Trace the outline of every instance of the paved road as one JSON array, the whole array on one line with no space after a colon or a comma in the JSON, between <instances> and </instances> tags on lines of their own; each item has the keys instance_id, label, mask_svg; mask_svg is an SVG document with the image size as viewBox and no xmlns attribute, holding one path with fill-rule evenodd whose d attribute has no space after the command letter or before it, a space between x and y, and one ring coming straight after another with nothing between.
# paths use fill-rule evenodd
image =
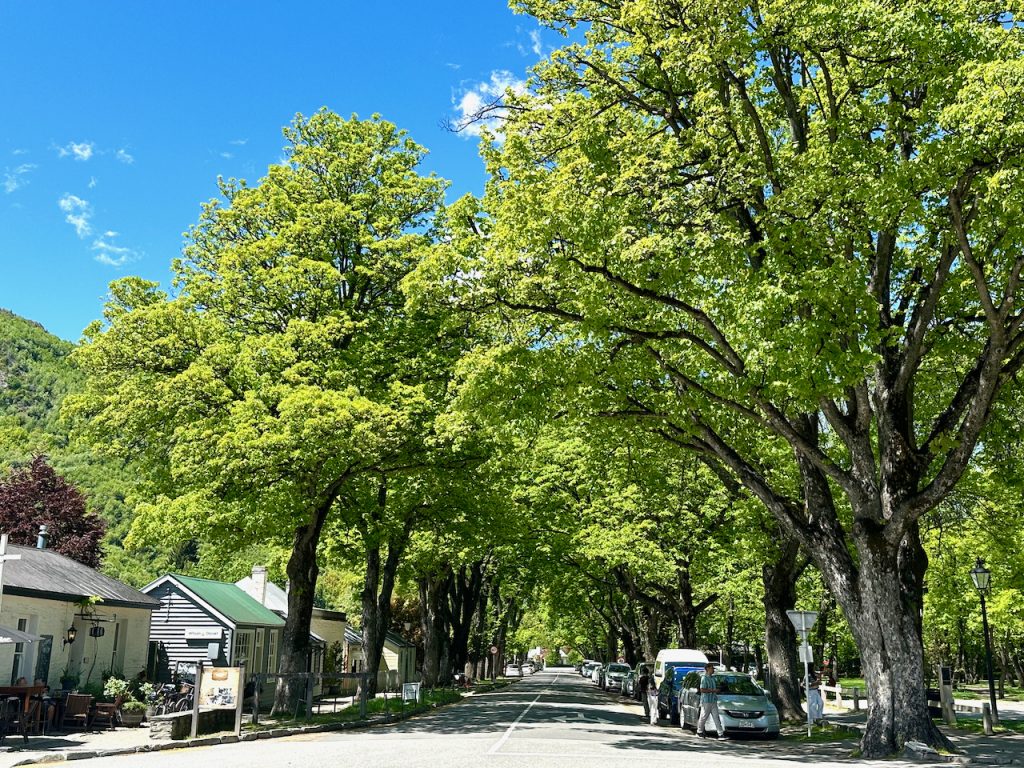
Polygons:
<instances>
[{"instance_id":1,"label":"paved road","mask_svg":"<svg viewBox=\"0 0 1024 768\"><path fill-rule=\"evenodd\" d=\"M457 704L391 726L194 749L96 759L84 764L91 768L181 768L185 766L216 766L220 768L335 768L339 765L358 765L362 768L477 768L577 768L581 766L639 768L645 764L669 765L695 768L747 766L756 760L758 768L792 768L795 760L829 766L824 754L811 755L782 743L703 740L666 724L654 727L644 722L640 706L597 688L569 670L544 671L493 693L473 696Z\"/></svg>"}]
</instances>

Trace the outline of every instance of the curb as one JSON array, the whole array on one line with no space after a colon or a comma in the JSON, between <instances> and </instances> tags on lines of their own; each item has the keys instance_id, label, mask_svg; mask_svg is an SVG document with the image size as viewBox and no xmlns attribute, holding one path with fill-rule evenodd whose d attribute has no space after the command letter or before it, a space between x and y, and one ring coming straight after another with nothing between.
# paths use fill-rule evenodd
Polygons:
<instances>
[{"instance_id":1,"label":"curb","mask_svg":"<svg viewBox=\"0 0 1024 768\"><path fill-rule=\"evenodd\" d=\"M109 749L61 752L50 752L14 763L11 767L46 764L132 754L254 741L258 739L280 738L297 735L335 731L364 729L381 725L390 725L456 702L444 704L432 705L420 710L393 715L386 719L379 716L363 721L331 723L257 731L243 732L239 737L232 733L221 736L205 736L194 739L174 741L155 742L137 746Z\"/></svg>"}]
</instances>

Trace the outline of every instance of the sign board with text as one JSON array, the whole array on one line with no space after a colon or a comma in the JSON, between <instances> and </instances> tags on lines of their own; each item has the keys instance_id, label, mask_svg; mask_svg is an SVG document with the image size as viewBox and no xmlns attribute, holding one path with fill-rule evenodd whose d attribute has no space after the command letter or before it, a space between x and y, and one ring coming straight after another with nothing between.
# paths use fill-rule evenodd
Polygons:
<instances>
[{"instance_id":1,"label":"sign board with text","mask_svg":"<svg viewBox=\"0 0 1024 768\"><path fill-rule=\"evenodd\" d=\"M217 627L200 627L196 628L184 628L184 638L187 640L221 640L223 632L221 628Z\"/></svg>"},{"instance_id":2,"label":"sign board with text","mask_svg":"<svg viewBox=\"0 0 1024 768\"><path fill-rule=\"evenodd\" d=\"M199 707L206 709L235 709L241 697L241 675L239 667L210 667L203 670L199 694Z\"/></svg>"},{"instance_id":3,"label":"sign board with text","mask_svg":"<svg viewBox=\"0 0 1024 768\"><path fill-rule=\"evenodd\" d=\"M421 683L417 682L411 683L404 683L402 689L402 697L403 701L411 701L418 702L420 699Z\"/></svg>"}]
</instances>

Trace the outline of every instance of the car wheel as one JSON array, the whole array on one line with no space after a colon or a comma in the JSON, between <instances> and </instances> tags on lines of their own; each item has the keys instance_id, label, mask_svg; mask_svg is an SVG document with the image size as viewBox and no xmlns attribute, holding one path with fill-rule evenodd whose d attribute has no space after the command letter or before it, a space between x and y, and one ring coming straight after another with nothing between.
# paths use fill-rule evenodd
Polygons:
<instances>
[{"instance_id":1,"label":"car wheel","mask_svg":"<svg viewBox=\"0 0 1024 768\"><path fill-rule=\"evenodd\" d=\"M767 739L772 740L777 740L780 734L777 730L776 732L770 732L766 734L765 734Z\"/></svg>"},{"instance_id":2,"label":"car wheel","mask_svg":"<svg viewBox=\"0 0 1024 768\"><path fill-rule=\"evenodd\" d=\"M674 725L679 725L679 713L677 709L673 709L670 714L671 714L670 722Z\"/></svg>"}]
</instances>

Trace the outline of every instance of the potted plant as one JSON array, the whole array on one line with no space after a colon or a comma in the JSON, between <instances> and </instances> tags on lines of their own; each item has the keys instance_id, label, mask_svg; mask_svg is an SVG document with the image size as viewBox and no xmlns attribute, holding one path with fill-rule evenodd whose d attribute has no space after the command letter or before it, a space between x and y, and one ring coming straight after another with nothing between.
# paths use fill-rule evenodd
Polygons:
<instances>
[{"instance_id":1,"label":"potted plant","mask_svg":"<svg viewBox=\"0 0 1024 768\"><path fill-rule=\"evenodd\" d=\"M61 673L60 680L62 690L67 691L73 690L78 683L79 679L78 675L72 672L67 666Z\"/></svg>"},{"instance_id":2,"label":"potted plant","mask_svg":"<svg viewBox=\"0 0 1024 768\"><path fill-rule=\"evenodd\" d=\"M141 724L146 714L147 707L146 703L134 698L128 698L120 705L120 721L123 726L136 727Z\"/></svg>"}]
</instances>

